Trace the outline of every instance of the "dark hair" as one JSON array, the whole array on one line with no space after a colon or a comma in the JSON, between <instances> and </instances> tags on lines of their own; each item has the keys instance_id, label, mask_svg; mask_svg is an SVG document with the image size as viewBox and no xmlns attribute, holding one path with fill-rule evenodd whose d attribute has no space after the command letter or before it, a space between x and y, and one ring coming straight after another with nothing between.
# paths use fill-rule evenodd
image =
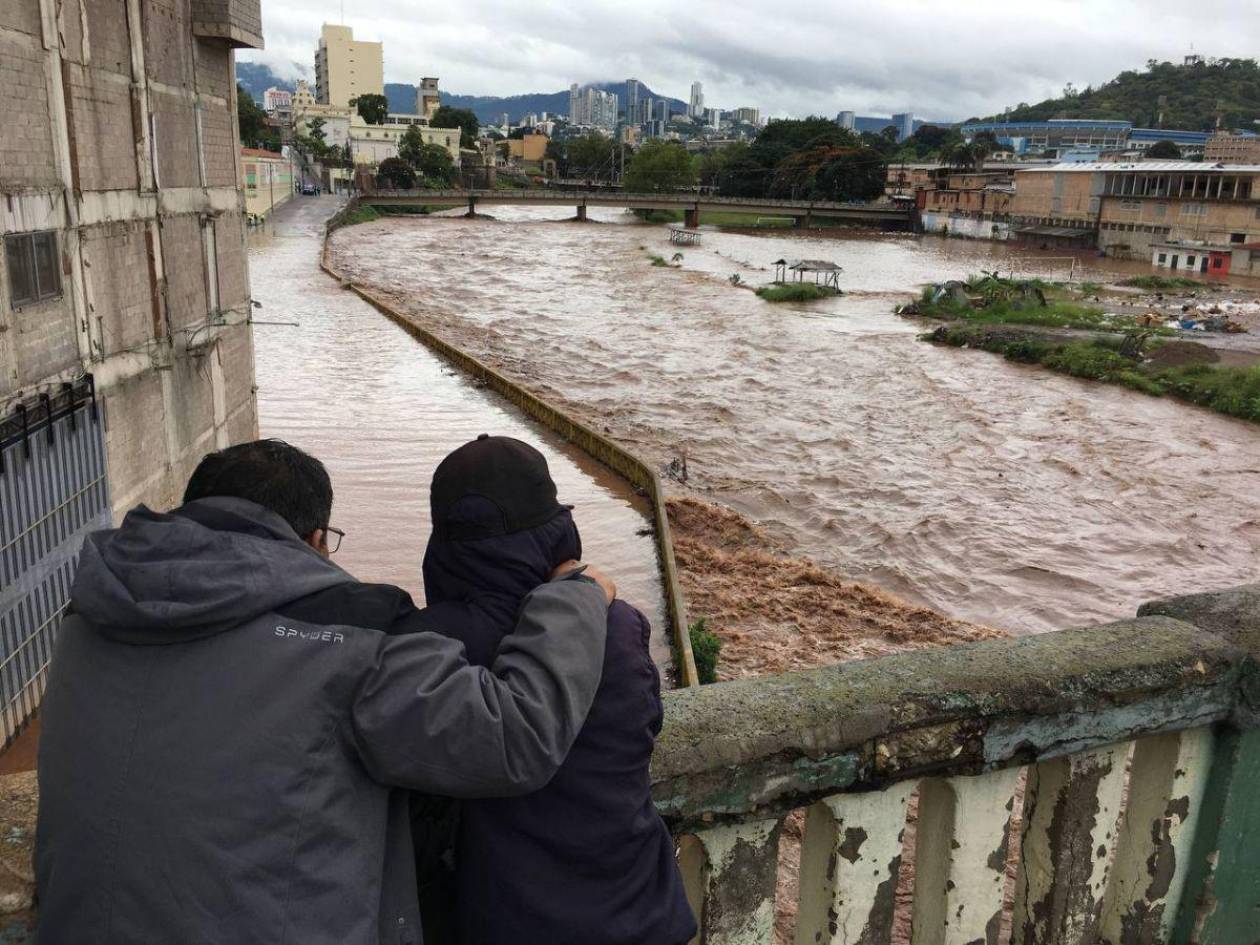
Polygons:
<instances>
[{"instance_id":1,"label":"dark hair","mask_svg":"<svg viewBox=\"0 0 1260 945\"><path fill-rule=\"evenodd\" d=\"M184 503L211 497L235 497L252 501L281 516L301 539L329 525L334 491L325 466L311 455L278 439L263 439L234 446L206 455L191 476L184 495Z\"/></svg>"}]
</instances>

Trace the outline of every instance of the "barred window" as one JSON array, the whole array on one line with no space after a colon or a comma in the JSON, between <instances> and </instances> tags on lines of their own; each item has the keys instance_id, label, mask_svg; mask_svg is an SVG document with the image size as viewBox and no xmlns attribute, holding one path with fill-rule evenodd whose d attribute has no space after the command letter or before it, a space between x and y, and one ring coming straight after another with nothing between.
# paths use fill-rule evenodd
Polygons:
<instances>
[{"instance_id":1,"label":"barred window","mask_svg":"<svg viewBox=\"0 0 1260 945\"><path fill-rule=\"evenodd\" d=\"M62 291L60 267L58 263L57 237L54 231L7 235L4 240L11 305L20 306L58 297Z\"/></svg>"}]
</instances>

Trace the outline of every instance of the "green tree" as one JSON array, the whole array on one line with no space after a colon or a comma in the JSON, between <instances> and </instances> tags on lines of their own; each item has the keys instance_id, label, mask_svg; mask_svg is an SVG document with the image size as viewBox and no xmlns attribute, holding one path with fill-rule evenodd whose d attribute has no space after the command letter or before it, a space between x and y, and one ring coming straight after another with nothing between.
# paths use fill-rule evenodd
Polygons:
<instances>
[{"instance_id":1,"label":"green tree","mask_svg":"<svg viewBox=\"0 0 1260 945\"><path fill-rule=\"evenodd\" d=\"M455 177L455 168L451 156L445 147L432 143L425 142L419 127L412 124L399 141L399 157L410 165L427 183L448 185Z\"/></svg>"},{"instance_id":2,"label":"green tree","mask_svg":"<svg viewBox=\"0 0 1260 945\"><path fill-rule=\"evenodd\" d=\"M406 161L398 157L390 157L381 162L377 170L377 177L378 183L399 189L410 189L415 187L416 181L415 171Z\"/></svg>"},{"instance_id":3,"label":"green tree","mask_svg":"<svg viewBox=\"0 0 1260 945\"><path fill-rule=\"evenodd\" d=\"M837 201L872 199L883 192L886 178L886 164L880 155L869 148L848 146L842 147L820 145L795 152L777 165L766 195L773 197L800 198Z\"/></svg>"},{"instance_id":4,"label":"green tree","mask_svg":"<svg viewBox=\"0 0 1260 945\"><path fill-rule=\"evenodd\" d=\"M317 160L322 159L328 156L330 149L326 141L326 132L324 131L325 119L321 118L314 118L305 124L304 132L295 135L294 144L307 156Z\"/></svg>"},{"instance_id":5,"label":"green tree","mask_svg":"<svg viewBox=\"0 0 1260 945\"><path fill-rule=\"evenodd\" d=\"M1166 139L1158 141L1147 150L1146 155L1151 158L1176 160L1182 158L1182 152L1175 142Z\"/></svg>"},{"instance_id":6,"label":"green tree","mask_svg":"<svg viewBox=\"0 0 1260 945\"><path fill-rule=\"evenodd\" d=\"M238 83L237 88L237 100L238 122L242 146L280 151L279 132L269 126L267 114L255 101L248 91Z\"/></svg>"},{"instance_id":7,"label":"green tree","mask_svg":"<svg viewBox=\"0 0 1260 945\"><path fill-rule=\"evenodd\" d=\"M383 94L367 93L351 100L350 105L355 108L365 123L373 125L380 125L384 123L388 113L388 99Z\"/></svg>"},{"instance_id":8,"label":"green tree","mask_svg":"<svg viewBox=\"0 0 1260 945\"><path fill-rule=\"evenodd\" d=\"M436 110L430 121L432 127L461 129L461 148L475 148L480 129L479 121L474 113L470 110L443 105Z\"/></svg>"},{"instance_id":9,"label":"green tree","mask_svg":"<svg viewBox=\"0 0 1260 945\"><path fill-rule=\"evenodd\" d=\"M681 143L650 140L644 144L629 163L623 178L623 186L626 191L640 193L654 192L658 193L679 191L695 186L696 174L691 157Z\"/></svg>"}]
</instances>

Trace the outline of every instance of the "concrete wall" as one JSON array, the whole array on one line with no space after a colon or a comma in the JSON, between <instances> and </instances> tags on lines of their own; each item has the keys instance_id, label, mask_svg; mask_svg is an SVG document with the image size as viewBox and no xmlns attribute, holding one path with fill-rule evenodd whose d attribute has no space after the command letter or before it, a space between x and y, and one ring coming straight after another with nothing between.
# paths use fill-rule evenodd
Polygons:
<instances>
[{"instance_id":1,"label":"concrete wall","mask_svg":"<svg viewBox=\"0 0 1260 945\"><path fill-rule=\"evenodd\" d=\"M159 507L176 503L190 469L207 450L256 435L251 328L234 98L233 47L254 39L260 27L258 0L0 0L0 128L0 236L45 230L57 231L62 295L33 305L13 305L4 253L0 253L0 414L84 372L94 375L107 420L110 484L115 516L140 501Z\"/></svg>"},{"instance_id":2,"label":"concrete wall","mask_svg":"<svg viewBox=\"0 0 1260 945\"><path fill-rule=\"evenodd\" d=\"M920 215L925 232L978 239L989 239L1003 241L1011 239L1011 226L1008 222L969 216L955 216L945 212L925 212Z\"/></svg>"}]
</instances>

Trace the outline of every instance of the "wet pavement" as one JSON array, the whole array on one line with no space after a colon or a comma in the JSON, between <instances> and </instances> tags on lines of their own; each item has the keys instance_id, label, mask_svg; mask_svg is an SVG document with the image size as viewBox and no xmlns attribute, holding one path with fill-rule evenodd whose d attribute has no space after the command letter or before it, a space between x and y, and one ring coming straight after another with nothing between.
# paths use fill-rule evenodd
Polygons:
<instances>
[{"instance_id":1,"label":"wet pavement","mask_svg":"<svg viewBox=\"0 0 1260 945\"><path fill-rule=\"evenodd\" d=\"M1226 586L1260 579L1260 427L1178 403L1019 365L985 353L940 348L917 341L918 326L890 313L921 284L996 269L1065 279L1070 264L1060 258L989 243L853 231L704 232L702 246L683 249L678 269L651 265L648 255L675 256L664 226L638 223L628 213L593 211L590 226L561 221L565 210L495 207L496 219L416 218L371 223L337 234L339 266L397 298L447 338L483 354L516 378L568 403L661 466L686 453L691 488L748 515L794 551L955 617L1025 633L1130 616L1139 602L1169 593ZM729 278L754 285L770 281L776 258L830 259L843 266L844 297L807 306L769 305ZM1101 280L1152 271L1146 265L1081 257L1075 276Z\"/></svg>"},{"instance_id":2,"label":"wet pavement","mask_svg":"<svg viewBox=\"0 0 1260 945\"><path fill-rule=\"evenodd\" d=\"M513 436L534 443L546 456L563 501L574 504L586 556L617 577L621 596L644 611L654 624L657 663L670 660L663 601L647 505L615 475L521 415L499 397L474 386L383 315L318 269L324 220L338 207L336 197L297 197L250 237L249 261L253 297L264 306L254 314L260 322L298 322L298 327L261 324L255 328L256 370L261 435L282 438L319 456L330 469L335 491L333 523L348 533L334 560L363 580L390 582L406 588L419 603L423 598L421 560L429 532L428 492L431 472L448 452L483 432Z\"/></svg>"}]
</instances>

